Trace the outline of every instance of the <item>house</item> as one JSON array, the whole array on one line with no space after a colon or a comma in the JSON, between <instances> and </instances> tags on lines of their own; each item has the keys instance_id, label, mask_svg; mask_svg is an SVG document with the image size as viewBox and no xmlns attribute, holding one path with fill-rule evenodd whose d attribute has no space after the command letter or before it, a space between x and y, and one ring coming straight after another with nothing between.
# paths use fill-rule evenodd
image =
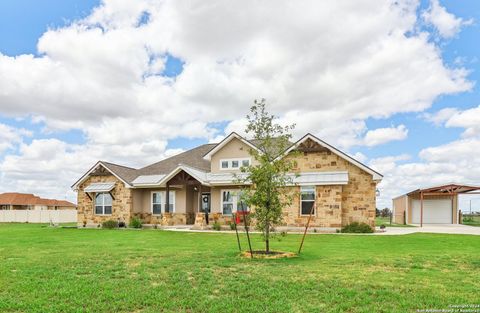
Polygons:
<instances>
[{"instance_id":1,"label":"house","mask_svg":"<svg viewBox=\"0 0 480 313\"><path fill-rule=\"evenodd\" d=\"M242 188L234 175L240 173L240 167L255 163L250 154L250 149L257 149L255 141L247 139L233 132L218 144L205 144L148 166L136 169L102 161L98 162L83 175L72 187L78 194L78 225L94 226L111 219L128 222L132 217L138 217L146 224L174 225L187 224L205 225L205 214L208 210L210 219L225 224L231 221L233 212L249 210L238 199ZM313 204L314 210L311 225L319 227L340 227L355 221L367 223L374 227L376 200L376 184L382 180L382 175L332 146L312 135L307 134L284 151L279 152L279 157L295 158L297 176L292 173L293 182L290 190L298 192L291 206L284 209L283 216L284 225L293 226L305 226Z\"/></svg>"},{"instance_id":2,"label":"house","mask_svg":"<svg viewBox=\"0 0 480 313\"><path fill-rule=\"evenodd\" d=\"M32 194L18 193L13 192L11 193L4 193L0 194L0 210L62 210L75 209L76 205L68 201L64 200L47 199L41 198Z\"/></svg>"},{"instance_id":3,"label":"house","mask_svg":"<svg viewBox=\"0 0 480 313\"><path fill-rule=\"evenodd\" d=\"M405 224L459 224L458 194L471 194L480 189L480 187L476 186L453 183L440 185L417 189L392 199L392 218L394 223Z\"/></svg>"}]
</instances>

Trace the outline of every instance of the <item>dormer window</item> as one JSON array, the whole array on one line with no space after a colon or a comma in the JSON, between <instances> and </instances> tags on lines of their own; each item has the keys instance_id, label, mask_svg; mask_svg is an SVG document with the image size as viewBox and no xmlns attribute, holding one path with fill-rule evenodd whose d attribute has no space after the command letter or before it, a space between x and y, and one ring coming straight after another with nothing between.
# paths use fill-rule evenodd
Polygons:
<instances>
[{"instance_id":1,"label":"dormer window","mask_svg":"<svg viewBox=\"0 0 480 313\"><path fill-rule=\"evenodd\" d=\"M220 160L220 169L223 170L236 170L240 169L241 166L248 166L252 163L250 158L238 158L232 159L234 158L230 159L224 159Z\"/></svg>"}]
</instances>

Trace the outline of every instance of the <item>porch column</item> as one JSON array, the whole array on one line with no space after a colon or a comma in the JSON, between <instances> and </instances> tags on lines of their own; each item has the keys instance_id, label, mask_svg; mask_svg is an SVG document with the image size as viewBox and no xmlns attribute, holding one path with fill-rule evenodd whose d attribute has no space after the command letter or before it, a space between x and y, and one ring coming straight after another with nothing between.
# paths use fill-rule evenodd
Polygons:
<instances>
[{"instance_id":1,"label":"porch column","mask_svg":"<svg viewBox=\"0 0 480 313\"><path fill-rule=\"evenodd\" d=\"M454 213L453 212L454 208L456 213L457 212L456 208L454 206L454 196L452 193L451 198L451 206L452 220L452 224L455 224L455 220L456 218Z\"/></svg>"},{"instance_id":2,"label":"porch column","mask_svg":"<svg viewBox=\"0 0 480 313\"><path fill-rule=\"evenodd\" d=\"M424 202L423 204L424 197L423 192L420 192L421 206L421 210L420 215L421 213L420 220L420 226L423 227L423 206Z\"/></svg>"},{"instance_id":3,"label":"porch column","mask_svg":"<svg viewBox=\"0 0 480 313\"><path fill-rule=\"evenodd\" d=\"M167 181L166 188L166 203L165 212L170 212L169 209L170 202L169 198L170 186L168 182Z\"/></svg>"},{"instance_id":4,"label":"porch column","mask_svg":"<svg viewBox=\"0 0 480 313\"><path fill-rule=\"evenodd\" d=\"M197 213L201 212L202 198L202 186L200 183L198 190L198 202Z\"/></svg>"}]
</instances>

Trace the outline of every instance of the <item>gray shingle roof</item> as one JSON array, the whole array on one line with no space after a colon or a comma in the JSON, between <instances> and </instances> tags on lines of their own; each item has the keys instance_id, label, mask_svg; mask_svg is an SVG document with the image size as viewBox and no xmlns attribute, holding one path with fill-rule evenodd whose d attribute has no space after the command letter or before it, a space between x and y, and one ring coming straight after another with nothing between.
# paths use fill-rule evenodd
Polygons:
<instances>
[{"instance_id":1,"label":"gray shingle roof","mask_svg":"<svg viewBox=\"0 0 480 313\"><path fill-rule=\"evenodd\" d=\"M184 152L137 170L137 175L154 175L167 174L182 164L199 169L203 171L210 172L210 162L203 159L203 156L211 150L216 144L205 144L200 146Z\"/></svg>"},{"instance_id":2,"label":"gray shingle roof","mask_svg":"<svg viewBox=\"0 0 480 313\"><path fill-rule=\"evenodd\" d=\"M204 160L203 156L211 150L218 144L213 143L211 144L205 144L192 149L170 157L139 169L136 169L129 167L108 162L102 161L103 164L111 171L127 182L130 183L138 177L142 175L164 175L169 173L175 169L181 164L183 164L206 172L210 172L210 161ZM256 140L249 140L254 145L258 144Z\"/></svg>"},{"instance_id":3,"label":"gray shingle roof","mask_svg":"<svg viewBox=\"0 0 480 313\"><path fill-rule=\"evenodd\" d=\"M275 145L276 142L280 143L279 138L272 138L272 144L273 142L272 151L273 155L278 156L286 149L290 147L293 143L289 141L286 142L286 146L284 147L280 147L280 145ZM257 147L259 147L261 143L261 140L259 139L252 139L248 140L250 143Z\"/></svg>"},{"instance_id":4,"label":"gray shingle roof","mask_svg":"<svg viewBox=\"0 0 480 313\"><path fill-rule=\"evenodd\" d=\"M195 168L205 172L210 172L210 161L204 160L203 158L208 152L214 148L217 144L205 144L192 149L165 159L155 163L139 169L136 169L108 162L102 161L102 163L118 176L127 182L130 183L140 176L145 175L164 175L169 173L179 166L181 164ZM254 145L258 144L258 140L248 140Z\"/></svg>"},{"instance_id":5,"label":"gray shingle roof","mask_svg":"<svg viewBox=\"0 0 480 313\"><path fill-rule=\"evenodd\" d=\"M138 176L137 171L136 169L104 161L101 161L101 163L114 173L125 181L130 183L132 181Z\"/></svg>"}]
</instances>

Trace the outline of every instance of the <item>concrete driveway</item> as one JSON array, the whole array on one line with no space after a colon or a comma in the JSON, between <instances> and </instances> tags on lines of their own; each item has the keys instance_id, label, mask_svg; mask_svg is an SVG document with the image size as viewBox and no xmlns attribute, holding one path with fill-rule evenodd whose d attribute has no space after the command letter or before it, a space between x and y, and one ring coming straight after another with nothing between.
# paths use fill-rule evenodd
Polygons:
<instances>
[{"instance_id":1,"label":"concrete driveway","mask_svg":"<svg viewBox=\"0 0 480 313\"><path fill-rule=\"evenodd\" d=\"M423 227L419 227L419 225L414 225L418 227L387 227L385 232L378 232L379 228L377 226L377 232L374 234L381 235L396 235L416 233L418 232L425 233L432 233L455 234L459 234L480 235L480 227L468 226L469 225L442 224L424 224Z\"/></svg>"}]
</instances>

